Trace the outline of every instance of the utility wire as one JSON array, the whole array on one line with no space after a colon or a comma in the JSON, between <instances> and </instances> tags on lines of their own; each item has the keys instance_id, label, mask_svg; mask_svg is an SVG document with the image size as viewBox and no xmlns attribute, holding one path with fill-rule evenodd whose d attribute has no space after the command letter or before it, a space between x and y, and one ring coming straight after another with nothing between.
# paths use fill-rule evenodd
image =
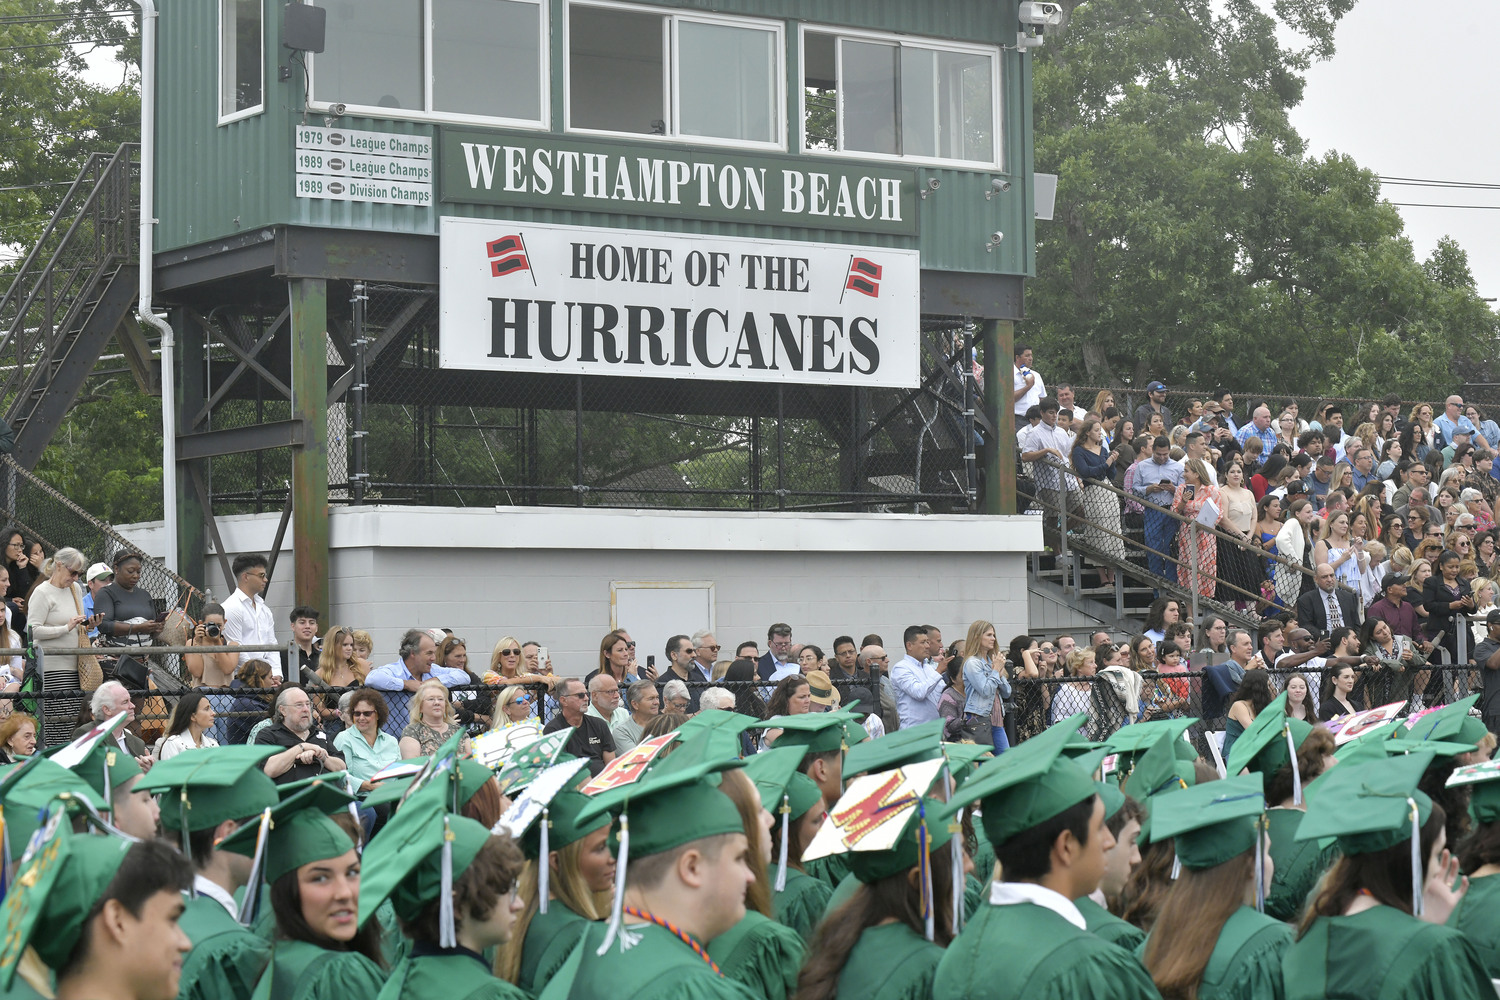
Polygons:
<instances>
[{"instance_id":1,"label":"utility wire","mask_svg":"<svg viewBox=\"0 0 1500 1000\"><path fill-rule=\"evenodd\" d=\"M1472 210L1500 210L1500 205L1467 205L1432 203L1411 203L1391 202L1392 206L1406 207L1438 208Z\"/></svg>"},{"instance_id":2,"label":"utility wire","mask_svg":"<svg viewBox=\"0 0 1500 1000\"><path fill-rule=\"evenodd\" d=\"M1397 186L1411 186L1441 188L1473 189L1480 190L1500 190L1500 183L1488 183L1438 180L1414 178L1378 176L1381 183Z\"/></svg>"}]
</instances>

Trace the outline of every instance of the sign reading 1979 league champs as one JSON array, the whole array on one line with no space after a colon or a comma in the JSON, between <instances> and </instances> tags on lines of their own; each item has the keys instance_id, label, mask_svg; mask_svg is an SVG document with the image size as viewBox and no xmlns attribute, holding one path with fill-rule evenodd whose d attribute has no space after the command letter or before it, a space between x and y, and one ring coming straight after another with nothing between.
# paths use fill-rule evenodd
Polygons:
<instances>
[{"instance_id":1,"label":"sign reading 1979 league champs","mask_svg":"<svg viewBox=\"0 0 1500 1000\"><path fill-rule=\"evenodd\" d=\"M919 384L919 257L915 250L836 245L443 217L440 232L440 365L459 369L781 382L911 388Z\"/></svg>"}]
</instances>

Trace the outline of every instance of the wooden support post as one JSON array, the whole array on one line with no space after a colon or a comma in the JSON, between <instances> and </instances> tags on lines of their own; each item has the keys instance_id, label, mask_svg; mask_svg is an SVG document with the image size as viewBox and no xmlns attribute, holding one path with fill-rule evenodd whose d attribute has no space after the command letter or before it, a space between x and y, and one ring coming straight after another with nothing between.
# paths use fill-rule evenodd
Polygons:
<instances>
[{"instance_id":1,"label":"wooden support post","mask_svg":"<svg viewBox=\"0 0 1500 1000\"><path fill-rule=\"evenodd\" d=\"M194 469L206 483L209 473L209 461L179 462L176 470L164 470L164 474L174 477L173 482L177 495L178 520L176 526L167 526L167 530L176 530L178 539L178 566L173 567L182 577L200 589L206 589L208 583L206 571L206 523L209 512L201 502L193 480ZM177 436L194 429L184 426L185 415L199 412L205 400L204 357L205 330L185 308L173 309L171 320L177 343L176 372L161 372L162 392L176 392ZM215 590L220 601L229 594Z\"/></svg>"},{"instance_id":2,"label":"wooden support post","mask_svg":"<svg viewBox=\"0 0 1500 1000\"><path fill-rule=\"evenodd\" d=\"M988 435L980 455L986 479L983 512L987 514L1015 514L1017 509L1015 446L1015 423L1011 400L1012 382L1004 377L1004 362L1012 359L1012 346L1014 342L1014 327L1011 321L987 320L982 323L982 353L985 376L984 410L990 425L998 430L993 434Z\"/></svg>"},{"instance_id":3,"label":"wooden support post","mask_svg":"<svg viewBox=\"0 0 1500 1000\"><path fill-rule=\"evenodd\" d=\"M291 309L292 418L305 421L304 445L293 448L291 494L296 604L314 607L327 616L331 611L329 600L329 535L327 473L327 291L324 279L297 278L290 281Z\"/></svg>"}]
</instances>

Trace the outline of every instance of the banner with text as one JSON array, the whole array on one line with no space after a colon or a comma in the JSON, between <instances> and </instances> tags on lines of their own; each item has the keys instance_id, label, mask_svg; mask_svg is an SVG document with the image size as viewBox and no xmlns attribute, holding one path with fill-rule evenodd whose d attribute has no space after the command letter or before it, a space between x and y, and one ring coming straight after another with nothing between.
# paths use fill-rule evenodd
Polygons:
<instances>
[{"instance_id":1,"label":"banner with text","mask_svg":"<svg viewBox=\"0 0 1500 1000\"><path fill-rule=\"evenodd\" d=\"M443 217L440 232L440 364L447 368L915 388L919 383L919 256L912 250L576 227Z\"/></svg>"}]
</instances>

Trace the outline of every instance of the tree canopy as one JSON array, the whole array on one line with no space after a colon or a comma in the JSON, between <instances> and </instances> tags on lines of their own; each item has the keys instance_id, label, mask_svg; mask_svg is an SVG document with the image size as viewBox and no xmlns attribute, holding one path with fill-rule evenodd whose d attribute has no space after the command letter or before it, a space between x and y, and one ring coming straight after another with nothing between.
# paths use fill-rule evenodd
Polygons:
<instances>
[{"instance_id":1,"label":"tree canopy","mask_svg":"<svg viewBox=\"0 0 1500 1000\"><path fill-rule=\"evenodd\" d=\"M1493 354L1497 317L1477 295L1462 249L1445 239L1427 262L1417 260L1397 210L1381 198L1376 175L1338 153L1310 157L1287 114L1302 99L1306 67L1333 54L1333 29L1354 0L1278 0L1267 9L1252 0L1064 0L1066 27L1039 52L1034 63L1036 169L1060 174L1055 221L1037 224L1037 276L1028 287L1028 316L1022 335L1055 377L1106 385L1142 385L1150 377L1207 388L1216 384L1347 395L1446 392L1455 383L1454 356Z\"/></svg>"}]
</instances>

